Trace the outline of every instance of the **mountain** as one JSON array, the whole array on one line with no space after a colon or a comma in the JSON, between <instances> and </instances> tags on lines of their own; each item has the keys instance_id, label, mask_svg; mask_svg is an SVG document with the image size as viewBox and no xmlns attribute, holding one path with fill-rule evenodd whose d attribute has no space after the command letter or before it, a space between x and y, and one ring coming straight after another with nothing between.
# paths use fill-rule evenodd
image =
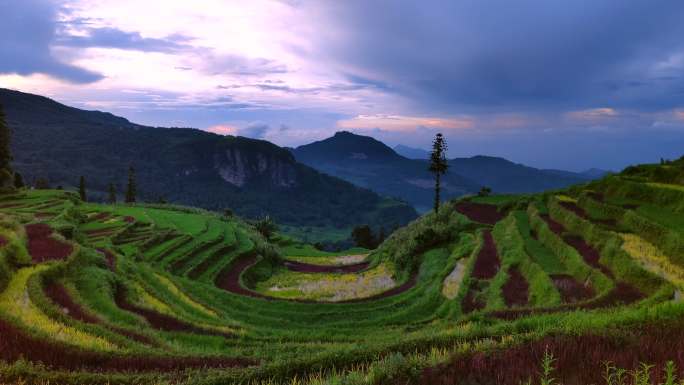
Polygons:
<instances>
[{"instance_id":1,"label":"mountain","mask_svg":"<svg viewBox=\"0 0 684 385\"><path fill-rule=\"evenodd\" d=\"M543 170L515 163L500 157L483 156L482 155L466 158L455 158L450 160L450 169L468 178L476 181L479 185L490 187L494 193L529 193L565 187L575 184L585 182L592 179L583 175L567 171Z\"/></svg>"},{"instance_id":2,"label":"mountain","mask_svg":"<svg viewBox=\"0 0 684 385\"><path fill-rule=\"evenodd\" d=\"M400 155L409 159L416 159L425 160L429 158L430 152L426 150L407 146L401 144L397 144L393 149L396 153Z\"/></svg>"},{"instance_id":3,"label":"mountain","mask_svg":"<svg viewBox=\"0 0 684 385\"><path fill-rule=\"evenodd\" d=\"M604 177L609 174L613 173L613 171L600 169L596 168L593 168L580 172L580 174L588 178L595 179L599 179Z\"/></svg>"},{"instance_id":4,"label":"mountain","mask_svg":"<svg viewBox=\"0 0 684 385\"><path fill-rule=\"evenodd\" d=\"M0 102L4 107L12 135L14 166L29 183L38 178L47 178L52 186L75 186L81 175L85 176L90 197L103 197L109 183L115 183L121 198L130 164L136 168L140 199L147 201L158 201L161 197L170 202L216 210L230 208L239 215L253 218L268 214L284 224L344 228L363 223L388 226L404 224L416 217L416 211L404 202L382 197L371 191L317 171L295 160L290 152L269 142L241 137L223 136L195 129L146 127L104 112L82 110L66 106L44 97L4 89L0 89Z\"/></svg>"},{"instance_id":5,"label":"mountain","mask_svg":"<svg viewBox=\"0 0 684 385\"><path fill-rule=\"evenodd\" d=\"M327 139L298 147L292 151L297 160L328 174L336 176L384 195L398 197L412 204L420 211L428 210L432 205L434 194L434 182L431 175L427 170L427 162L409 159L400 155L383 143L371 137L358 135L348 132L342 131ZM460 196L477 190L480 186L475 182L455 173L450 172L443 177L443 187L444 199Z\"/></svg>"},{"instance_id":6,"label":"mountain","mask_svg":"<svg viewBox=\"0 0 684 385\"><path fill-rule=\"evenodd\" d=\"M427 170L427 160L409 159L372 137L358 135L348 132L338 132L331 138L298 147L292 151L297 160L328 174L333 175L385 195L396 196L409 202L420 211L428 210L432 204L434 190L432 176ZM527 193L559 188L586 181L593 178L577 173L542 170L511 162L503 158L483 156L475 156L470 158L458 158L450 160L450 168L443 181L445 199L476 192L483 186L488 186L496 193Z\"/></svg>"}]
</instances>

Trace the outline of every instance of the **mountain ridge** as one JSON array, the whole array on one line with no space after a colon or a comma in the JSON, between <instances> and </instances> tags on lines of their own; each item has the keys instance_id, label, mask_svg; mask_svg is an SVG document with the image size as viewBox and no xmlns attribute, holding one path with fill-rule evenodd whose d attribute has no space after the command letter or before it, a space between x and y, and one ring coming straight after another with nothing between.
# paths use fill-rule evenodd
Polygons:
<instances>
[{"instance_id":1,"label":"mountain ridge","mask_svg":"<svg viewBox=\"0 0 684 385\"><path fill-rule=\"evenodd\" d=\"M47 178L52 185L75 186L81 174L86 177L87 187L95 199L111 182L122 193L130 164L136 168L140 198L147 201L163 200L215 210L230 208L240 215L253 218L268 215L285 224L296 225L347 227L367 223L378 227L404 224L416 217L416 211L405 203L384 197L340 179L324 174L296 161L289 151L267 141L231 136L224 136L196 129L150 127L136 124L106 112L82 110L64 105L45 97L0 88L0 102L4 107L12 136L14 166L30 184L37 178Z\"/></svg>"},{"instance_id":2,"label":"mountain ridge","mask_svg":"<svg viewBox=\"0 0 684 385\"><path fill-rule=\"evenodd\" d=\"M375 138L342 131L329 138L300 146L291 150L298 160L328 174L336 176L385 195L391 195L407 201L420 211L426 211L431 207L433 196L433 182L427 170L427 159L408 159ZM495 193L530 193L564 187L574 184L585 182L593 178L571 172L555 173L512 162L502 157L478 155L467 158L453 158L449 160L450 166L449 170L443 178L443 195L445 199L455 198L463 195L476 193L483 185L492 188ZM368 154L368 149L376 149L381 155Z\"/></svg>"}]
</instances>

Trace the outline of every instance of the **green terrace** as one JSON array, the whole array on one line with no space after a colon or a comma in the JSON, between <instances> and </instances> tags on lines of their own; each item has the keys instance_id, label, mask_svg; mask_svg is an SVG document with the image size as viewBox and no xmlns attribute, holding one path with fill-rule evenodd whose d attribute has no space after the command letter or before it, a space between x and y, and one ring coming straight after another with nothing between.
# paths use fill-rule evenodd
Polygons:
<instances>
[{"instance_id":1,"label":"green terrace","mask_svg":"<svg viewBox=\"0 0 684 385\"><path fill-rule=\"evenodd\" d=\"M663 376L667 360L683 368L684 338L680 338L684 306L680 300L684 281L684 190L680 184L666 183L641 174L612 176L565 190L532 195L475 197L452 201L395 232L375 250L353 249L330 253L280 234L266 240L249 222L199 209L168 205L84 204L72 193L54 190L20 190L0 198L0 379L17 382L92 384L186 383L191 384L297 384L492 383L491 372L501 373L495 383L521 384L538 371L543 353L555 356L555 379L564 384L602 383L602 360L631 368L641 361L656 365L652 375ZM579 371L570 354L592 358Z\"/></svg>"}]
</instances>

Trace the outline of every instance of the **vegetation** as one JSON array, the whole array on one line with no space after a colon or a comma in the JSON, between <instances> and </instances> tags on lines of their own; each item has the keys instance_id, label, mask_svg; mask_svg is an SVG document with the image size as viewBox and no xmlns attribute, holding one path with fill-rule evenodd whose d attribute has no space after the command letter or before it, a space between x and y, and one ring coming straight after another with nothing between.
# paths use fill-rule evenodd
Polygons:
<instances>
[{"instance_id":1,"label":"vegetation","mask_svg":"<svg viewBox=\"0 0 684 385\"><path fill-rule=\"evenodd\" d=\"M11 165L12 157L10 147L10 129L6 124L4 110L2 104L0 104L0 189L6 189L14 187L14 178Z\"/></svg>"},{"instance_id":2,"label":"vegetation","mask_svg":"<svg viewBox=\"0 0 684 385\"><path fill-rule=\"evenodd\" d=\"M355 249L327 252L287 236L268 226L265 233L258 225L234 215L169 204L101 204L82 201L77 193L60 190L16 190L0 195L0 378L7 383L108 384L451 384L455 383L540 384L676 384L682 377L684 342L684 304L681 300L684 270L679 244L684 197L678 185L653 180L657 172L650 165L645 173L627 172L573 188L541 194L514 196L491 195L451 201L394 232L374 250Z\"/></svg>"},{"instance_id":3,"label":"vegetation","mask_svg":"<svg viewBox=\"0 0 684 385\"><path fill-rule=\"evenodd\" d=\"M130 166L128 173L128 179L125 197L125 203L136 203L137 187L135 171L134 166Z\"/></svg>"},{"instance_id":4,"label":"vegetation","mask_svg":"<svg viewBox=\"0 0 684 385\"><path fill-rule=\"evenodd\" d=\"M108 194L107 203L109 204L113 204L117 203L117 198L116 189L113 183L110 183L108 187Z\"/></svg>"},{"instance_id":5,"label":"vegetation","mask_svg":"<svg viewBox=\"0 0 684 385\"><path fill-rule=\"evenodd\" d=\"M416 211L404 201L384 197L340 179L319 172L297 161L290 151L265 141L233 136L219 135L197 129L149 127L139 125L107 113L80 110L62 105L46 98L0 88L0 101L13 124L12 133L13 167L33 186L39 179L46 182L38 188L63 186L68 189L77 187L80 175L86 175L89 199L94 202L107 202L109 183L118 187L119 201L126 202L130 164L135 168L135 202L158 202L160 197L171 203L219 211L229 208L238 216L255 220L269 214L277 223L294 229L293 233L301 233L300 228L312 228L318 241L329 241L323 235L340 232L346 240L353 226L366 223L376 229L383 225L389 227L404 225L417 217ZM222 170L233 170L237 163L243 164L244 179L234 180ZM262 172L259 165L264 159L268 159Z\"/></svg>"},{"instance_id":6,"label":"vegetation","mask_svg":"<svg viewBox=\"0 0 684 385\"><path fill-rule=\"evenodd\" d=\"M79 189L78 187L79 195L80 199L84 202L87 202L86 188L85 181L85 177L83 176L81 176L79 180Z\"/></svg>"},{"instance_id":7,"label":"vegetation","mask_svg":"<svg viewBox=\"0 0 684 385\"><path fill-rule=\"evenodd\" d=\"M448 168L448 163L446 158L446 154L448 149L446 140L441 133L437 133L433 142L430 158L429 171L434 175L435 181L435 189L434 210L436 214L439 210L440 201L441 179L442 175L446 173Z\"/></svg>"}]
</instances>

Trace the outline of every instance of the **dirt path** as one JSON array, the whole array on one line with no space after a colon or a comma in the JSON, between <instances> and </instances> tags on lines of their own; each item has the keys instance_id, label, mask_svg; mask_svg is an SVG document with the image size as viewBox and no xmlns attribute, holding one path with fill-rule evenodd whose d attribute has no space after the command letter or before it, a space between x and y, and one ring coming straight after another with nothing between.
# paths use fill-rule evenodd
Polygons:
<instances>
[{"instance_id":1,"label":"dirt path","mask_svg":"<svg viewBox=\"0 0 684 385\"><path fill-rule=\"evenodd\" d=\"M617 227L617 221L614 219L595 219L591 218L585 210L573 202L561 202L560 205L564 208L572 212L579 217L585 220L613 229Z\"/></svg>"},{"instance_id":2,"label":"dirt path","mask_svg":"<svg viewBox=\"0 0 684 385\"><path fill-rule=\"evenodd\" d=\"M605 295L594 300L588 302L568 304L547 308L523 309L512 309L492 312L489 315L495 318L507 320L511 320L527 316L539 314L546 314L579 310L589 310L602 309L612 307L619 305L628 305L636 302L646 297L640 291L633 286L625 282L617 282L614 288Z\"/></svg>"},{"instance_id":3,"label":"dirt path","mask_svg":"<svg viewBox=\"0 0 684 385\"><path fill-rule=\"evenodd\" d=\"M347 265L318 265L292 261L285 261L284 266L289 270L297 272L312 273L356 273L367 269L370 264L369 262L365 262Z\"/></svg>"},{"instance_id":4,"label":"dirt path","mask_svg":"<svg viewBox=\"0 0 684 385\"><path fill-rule=\"evenodd\" d=\"M230 339L235 338L234 334L200 328L179 319L149 309L143 308L128 302L125 291L122 287L118 287L115 293L115 303L119 308L141 316L146 319L153 328L165 331L174 332L184 332L205 335L218 336Z\"/></svg>"},{"instance_id":5,"label":"dirt path","mask_svg":"<svg viewBox=\"0 0 684 385\"><path fill-rule=\"evenodd\" d=\"M473 221L486 224L493 225L504 218L504 214L499 212L497 206L493 205L469 202L461 202L456 205L456 210Z\"/></svg>"},{"instance_id":6,"label":"dirt path","mask_svg":"<svg viewBox=\"0 0 684 385\"><path fill-rule=\"evenodd\" d=\"M475 281L472 281L467 293L462 302L461 307L464 314L468 314L474 311L481 310L485 308L485 303L476 297L477 290Z\"/></svg>"},{"instance_id":7,"label":"dirt path","mask_svg":"<svg viewBox=\"0 0 684 385\"><path fill-rule=\"evenodd\" d=\"M554 233L560 236L565 232L565 227L561 224L552 219L548 214L543 214L539 216L547 223L547 224L550 230Z\"/></svg>"},{"instance_id":8,"label":"dirt path","mask_svg":"<svg viewBox=\"0 0 684 385\"><path fill-rule=\"evenodd\" d=\"M133 340L148 345L157 346L158 344L150 338L144 335L121 328L109 325L103 325L102 321L97 317L86 312L83 309L78 303L74 302L69 294L63 286L56 283L51 283L45 287L44 291L46 295L51 301L59 306L66 315L77 320L85 323L102 325L115 332Z\"/></svg>"},{"instance_id":9,"label":"dirt path","mask_svg":"<svg viewBox=\"0 0 684 385\"><path fill-rule=\"evenodd\" d=\"M590 245L582 238L578 236L567 236L563 238L565 242L577 250L577 251L588 265L599 270L611 279L614 279L614 275L608 267L599 262L600 259L600 255L597 250Z\"/></svg>"},{"instance_id":10,"label":"dirt path","mask_svg":"<svg viewBox=\"0 0 684 385\"><path fill-rule=\"evenodd\" d=\"M473 277L479 279L491 279L496 275L500 267L500 261L495 243L491 231L485 231L483 234L483 246L478 254L472 274Z\"/></svg>"},{"instance_id":11,"label":"dirt path","mask_svg":"<svg viewBox=\"0 0 684 385\"><path fill-rule=\"evenodd\" d=\"M107 265L112 272L116 272L116 256L110 250L103 248L98 248L97 250L105 256Z\"/></svg>"},{"instance_id":12,"label":"dirt path","mask_svg":"<svg viewBox=\"0 0 684 385\"><path fill-rule=\"evenodd\" d=\"M246 358L226 357L181 357L127 354L128 355L117 355L83 350L65 344L37 338L29 335L22 330L0 318L0 360L10 362L22 359L34 362L40 362L52 368L72 371L85 370L103 372L111 372L176 371L194 368L203 368L210 367L215 368L244 367L258 365L255 361Z\"/></svg>"},{"instance_id":13,"label":"dirt path","mask_svg":"<svg viewBox=\"0 0 684 385\"><path fill-rule=\"evenodd\" d=\"M599 262L600 258L600 255L597 250L590 245L581 237L574 235L563 235L566 231L565 227L551 218L547 215L542 215L542 217L552 231L559 236L569 245L577 251L588 265L599 270L612 279L614 278L612 271L606 266Z\"/></svg>"},{"instance_id":14,"label":"dirt path","mask_svg":"<svg viewBox=\"0 0 684 385\"><path fill-rule=\"evenodd\" d=\"M528 304L529 292L529 286L526 280L517 268L513 267L509 269L509 278L502 288L502 292L505 302L508 307L519 306L524 306Z\"/></svg>"},{"instance_id":15,"label":"dirt path","mask_svg":"<svg viewBox=\"0 0 684 385\"><path fill-rule=\"evenodd\" d=\"M564 274L557 274L553 275L549 275L561 295L562 298L565 303L572 303L590 299L594 294L593 290L589 287L583 285L578 282L572 276Z\"/></svg>"},{"instance_id":16,"label":"dirt path","mask_svg":"<svg viewBox=\"0 0 684 385\"><path fill-rule=\"evenodd\" d=\"M633 329L623 328L608 334L588 333L581 335L555 335L507 348L486 352L478 351L455 355L449 363L424 369L421 376L410 383L421 385L483 384L518 385L527 382L532 377L532 383L540 383L534 380L540 371L541 359L546 351L550 351L554 357L554 383L569 385L604 384L605 362L609 362L617 367L632 370L640 363L654 364L652 371L652 383L657 384L664 383L664 366L667 361L672 360L679 369L684 365L684 325L680 319L675 321L652 323ZM400 378L391 383L397 385L406 383L406 378Z\"/></svg>"},{"instance_id":17,"label":"dirt path","mask_svg":"<svg viewBox=\"0 0 684 385\"><path fill-rule=\"evenodd\" d=\"M40 263L51 260L64 260L72 253L73 247L69 244L52 238L53 230L48 224L31 224L25 226L26 233L28 238L28 251L34 263Z\"/></svg>"}]
</instances>

